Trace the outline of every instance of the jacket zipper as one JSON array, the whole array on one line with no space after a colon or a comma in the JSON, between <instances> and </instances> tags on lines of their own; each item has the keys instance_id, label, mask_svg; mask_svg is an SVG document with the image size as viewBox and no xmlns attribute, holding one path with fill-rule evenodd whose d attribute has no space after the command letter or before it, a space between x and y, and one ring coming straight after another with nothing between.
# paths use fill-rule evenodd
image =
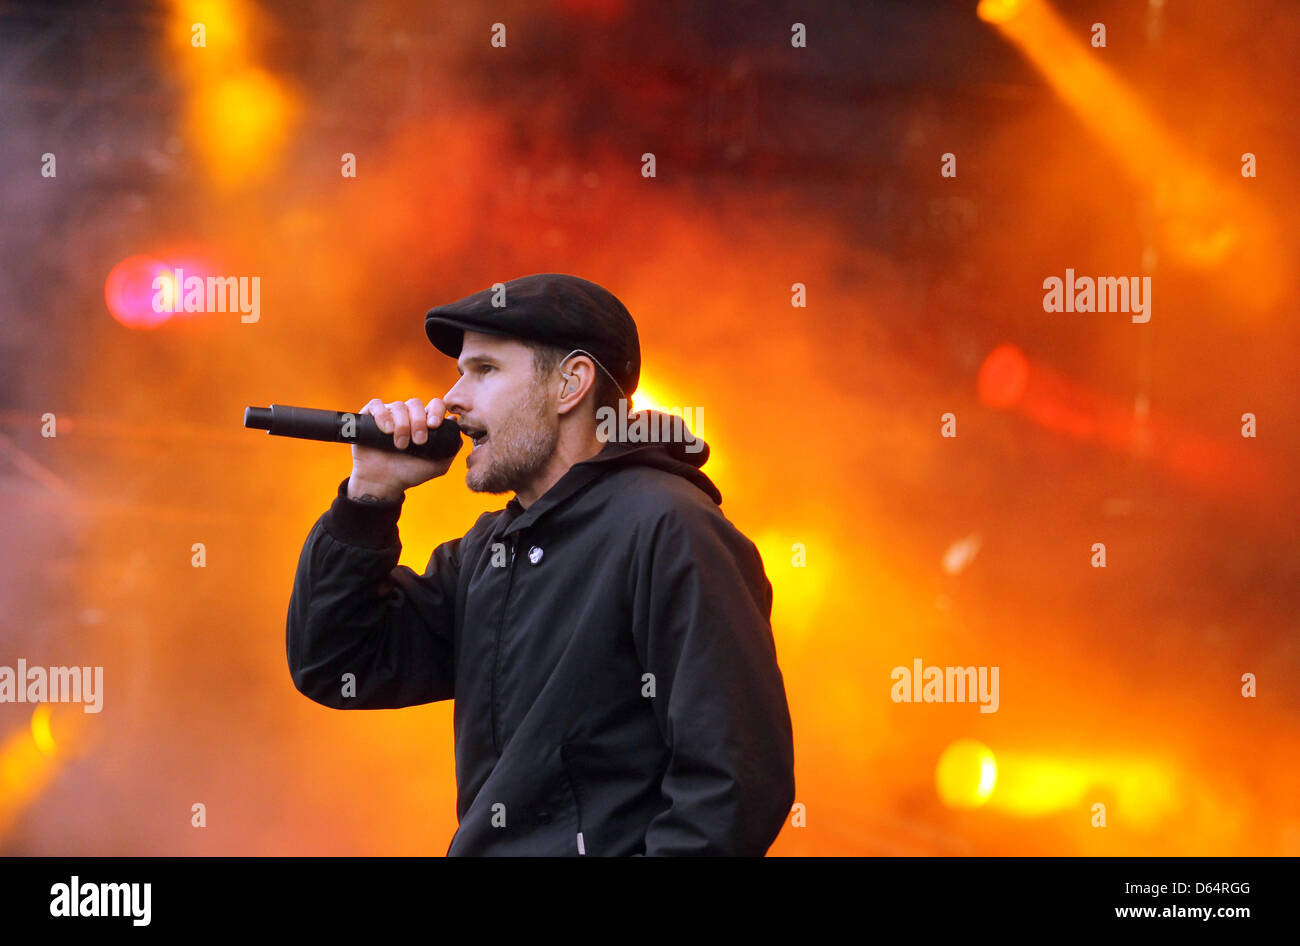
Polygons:
<instances>
[{"instance_id":1,"label":"jacket zipper","mask_svg":"<svg viewBox=\"0 0 1300 946\"><path fill-rule=\"evenodd\" d=\"M501 607L501 613L495 643L490 685L490 712L493 746L498 755L502 752L498 733L498 719L496 701L496 682L501 642L504 630L509 596L513 582L514 566L520 533L516 532L512 537L510 559L508 565L510 572L508 579L506 592Z\"/></svg>"}]
</instances>

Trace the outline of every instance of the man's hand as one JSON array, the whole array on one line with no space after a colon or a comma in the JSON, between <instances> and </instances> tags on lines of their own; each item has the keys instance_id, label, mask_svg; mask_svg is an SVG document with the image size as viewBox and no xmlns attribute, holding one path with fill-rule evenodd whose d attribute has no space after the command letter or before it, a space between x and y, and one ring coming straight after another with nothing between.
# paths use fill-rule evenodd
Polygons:
<instances>
[{"instance_id":1,"label":"man's hand","mask_svg":"<svg viewBox=\"0 0 1300 946\"><path fill-rule=\"evenodd\" d=\"M361 502L398 501L406 489L423 483L446 473L455 457L432 460L352 444L353 468L348 487L348 498ZM428 430L438 428L447 413L442 399L434 398L426 406L417 398L386 403L375 397L359 413L371 415L381 430L393 436L395 446L404 450L410 443L423 444L428 440Z\"/></svg>"}]
</instances>

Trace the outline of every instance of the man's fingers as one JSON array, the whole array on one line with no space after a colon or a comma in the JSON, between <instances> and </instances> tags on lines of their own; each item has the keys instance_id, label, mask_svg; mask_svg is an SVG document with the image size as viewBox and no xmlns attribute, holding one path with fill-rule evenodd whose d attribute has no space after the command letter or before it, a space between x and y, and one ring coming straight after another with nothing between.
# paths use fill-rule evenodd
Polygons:
<instances>
[{"instance_id":1,"label":"man's fingers","mask_svg":"<svg viewBox=\"0 0 1300 946\"><path fill-rule=\"evenodd\" d=\"M428 442L428 430L438 428L445 417L446 411L443 399L434 398L426 406L420 398L411 398L406 401L385 402L375 397L361 409L360 414L371 414L380 430L394 437L394 446L404 450L410 443L421 444Z\"/></svg>"},{"instance_id":2,"label":"man's fingers","mask_svg":"<svg viewBox=\"0 0 1300 946\"><path fill-rule=\"evenodd\" d=\"M401 401L396 401L386 405L393 420L393 427L392 432L395 446L399 449L404 449L410 443L411 426L406 403Z\"/></svg>"},{"instance_id":3,"label":"man's fingers","mask_svg":"<svg viewBox=\"0 0 1300 946\"><path fill-rule=\"evenodd\" d=\"M419 398L410 398L405 403L408 411L411 433L411 441L416 444L423 444L428 440L426 411L424 403Z\"/></svg>"},{"instance_id":4,"label":"man's fingers","mask_svg":"<svg viewBox=\"0 0 1300 946\"><path fill-rule=\"evenodd\" d=\"M426 408L426 423L431 430L439 427L445 417L446 413L444 402L439 398L434 398L428 404Z\"/></svg>"},{"instance_id":5,"label":"man's fingers","mask_svg":"<svg viewBox=\"0 0 1300 946\"><path fill-rule=\"evenodd\" d=\"M394 428L393 420L387 406L378 398L374 398L362 408L360 413L369 414L373 417L377 426L386 433L392 433Z\"/></svg>"}]
</instances>

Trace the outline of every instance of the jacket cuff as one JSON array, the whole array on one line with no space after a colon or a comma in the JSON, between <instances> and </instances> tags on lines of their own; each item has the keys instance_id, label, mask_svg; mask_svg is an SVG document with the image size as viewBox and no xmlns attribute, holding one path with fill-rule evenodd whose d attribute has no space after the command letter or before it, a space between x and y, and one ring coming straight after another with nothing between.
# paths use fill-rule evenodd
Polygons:
<instances>
[{"instance_id":1,"label":"jacket cuff","mask_svg":"<svg viewBox=\"0 0 1300 946\"><path fill-rule=\"evenodd\" d=\"M341 482L337 495L322 520L325 531L338 541L351 546L374 549L384 549L397 545L399 540L397 524L405 497L395 501L360 503L348 498L347 493L350 476Z\"/></svg>"}]
</instances>

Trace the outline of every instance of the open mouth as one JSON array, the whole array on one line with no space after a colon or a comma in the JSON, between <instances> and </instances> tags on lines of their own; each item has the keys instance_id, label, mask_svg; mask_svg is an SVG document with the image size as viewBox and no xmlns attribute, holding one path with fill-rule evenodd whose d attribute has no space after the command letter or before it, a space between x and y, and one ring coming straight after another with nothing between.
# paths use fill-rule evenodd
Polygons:
<instances>
[{"instance_id":1,"label":"open mouth","mask_svg":"<svg viewBox=\"0 0 1300 946\"><path fill-rule=\"evenodd\" d=\"M461 432L470 439L474 448L481 446L488 438L486 431L482 429L460 424Z\"/></svg>"}]
</instances>

